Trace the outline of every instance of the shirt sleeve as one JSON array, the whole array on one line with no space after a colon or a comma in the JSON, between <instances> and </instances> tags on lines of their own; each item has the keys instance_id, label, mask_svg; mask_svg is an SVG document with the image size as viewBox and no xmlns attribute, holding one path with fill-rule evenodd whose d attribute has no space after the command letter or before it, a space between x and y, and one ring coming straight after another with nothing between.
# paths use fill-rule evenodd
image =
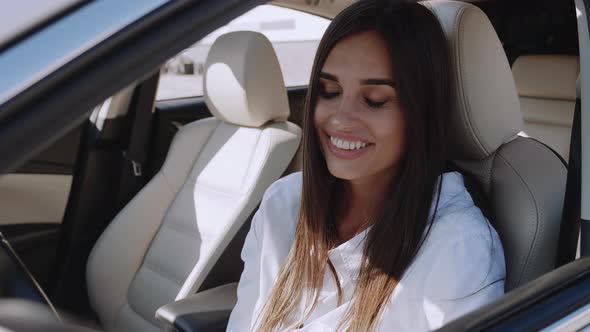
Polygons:
<instances>
[{"instance_id":1,"label":"shirt sleeve","mask_svg":"<svg viewBox=\"0 0 590 332\"><path fill-rule=\"evenodd\" d=\"M294 237L297 221L301 182L301 173L294 173L275 182L267 189L263 197L258 210L253 217L251 227L248 233L240 256L244 262L244 268L237 287L237 303L232 312L228 324L227 331L240 331L249 330L257 318L261 297L266 297L269 290L269 282L278 274L283 262L289 251Z\"/></svg>"},{"instance_id":2,"label":"shirt sleeve","mask_svg":"<svg viewBox=\"0 0 590 332\"><path fill-rule=\"evenodd\" d=\"M502 247L495 231L491 230L490 234L475 234L462 236L440 245L443 247L435 246L436 251L431 258L432 267L424 285L424 295L422 301L423 309L429 329L436 329L451 321L464 315L504 295L505 264Z\"/></svg>"},{"instance_id":3,"label":"shirt sleeve","mask_svg":"<svg viewBox=\"0 0 590 332\"><path fill-rule=\"evenodd\" d=\"M239 281L237 289L237 303L231 313L227 328L227 331L239 331L251 326L253 311L260 294L260 258L261 252L259 242L258 225L263 217L262 204L260 208L256 213L252 221L251 227L246 237L244 245L241 253L241 257L244 262L244 268Z\"/></svg>"}]
</instances>

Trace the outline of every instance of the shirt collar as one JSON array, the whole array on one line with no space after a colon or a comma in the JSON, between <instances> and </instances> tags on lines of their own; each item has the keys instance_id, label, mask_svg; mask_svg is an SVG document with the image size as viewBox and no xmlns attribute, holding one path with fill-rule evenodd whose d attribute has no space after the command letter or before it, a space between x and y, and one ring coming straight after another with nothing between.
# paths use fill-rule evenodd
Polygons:
<instances>
[{"instance_id":1,"label":"shirt collar","mask_svg":"<svg viewBox=\"0 0 590 332\"><path fill-rule=\"evenodd\" d=\"M341 287L350 282L356 283L358 279L363 257L366 237L372 226L369 226L368 228L347 241L328 251L328 256L334 267L338 275ZM441 189L441 193L438 204L439 209L448 203L456 196L464 191L464 186L462 174L455 172L442 174ZM429 219L431 218L436 206L436 195L431 208Z\"/></svg>"},{"instance_id":2,"label":"shirt collar","mask_svg":"<svg viewBox=\"0 0 590 332\"><path fill-rule=\"evenodd\" d=\"M346 284L352 281L357 282L362 262L365 241L371 226L370 226L362 232L356 235L352 238L336 247L328 251L328 256L334 267L340 279L340 283L342 287Z\"/></svg>"}]
</instances>

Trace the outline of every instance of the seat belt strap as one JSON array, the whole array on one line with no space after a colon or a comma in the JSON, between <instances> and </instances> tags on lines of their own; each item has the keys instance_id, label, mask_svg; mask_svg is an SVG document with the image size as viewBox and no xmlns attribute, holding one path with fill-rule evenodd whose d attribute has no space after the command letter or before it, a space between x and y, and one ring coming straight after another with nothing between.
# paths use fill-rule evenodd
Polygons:
<instances>
[{"instance_id":1,"label":"seat belt strap","mask_svg":"<svg viewBox=\"0 0 590 332\"><path fill-rule=\"evenodd\" d=\"M134 115L131 131L127 148L124 152L124 157L130 162L134 176L139 177L143 176L143 167L147 159L149 138L152 122L152 116L155 104L155 95L158 87L159 77L159 73L156 73L138 85L134 94L132 102L132 111Z\"/></svg>"},{"instance_id":2,"label":"seat belt strap","mask_svg":"<svg viewBox=\"0 0 590 332\"><path fill-rule=\"evenodd\" d=\"M119 190L118 197L118 203L119 207L125 206L137 193L145 184L147 177L145 166L148 156L149 141L152 124L152 116L155 104L155 97L158 85L159 77L158 71L136 87L133 95L128 115L128 124L130 131L127 147L123 152L123 157Z\"/></svg>"},{"instance_id":3,"label":"seat belt strap","mask_svg":"<svg viewBox=\"0 0 590 332\"><path fill-rule=\"evenodd\" d=\"M576 255L578 240L578 235L580 234L581 214L581 109L580 90L578 87L571 134L570 141L570 148L566 186L562 215L562 220L556 258L556 268L574 260ZM578 86L579 88L580 79L578 79Z\"/></svg>"}]
</instances>

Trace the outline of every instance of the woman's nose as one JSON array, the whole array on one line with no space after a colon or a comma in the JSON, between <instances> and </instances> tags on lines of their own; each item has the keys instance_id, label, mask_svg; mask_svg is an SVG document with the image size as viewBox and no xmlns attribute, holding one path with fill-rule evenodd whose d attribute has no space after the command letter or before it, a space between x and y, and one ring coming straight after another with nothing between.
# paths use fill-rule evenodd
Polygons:
<instances>
[{"instance_id":1,"label":"woman's nose","mask_svg":"<svg viewBox=\"0 0 590 332\"><path fill-rule=\"evenodd\" d=\"M354 125L357 119L357 115L354 106L352 97L344 95L341 99L336 112L333 112L330 120L332 124L340 128L344 129L347 127Z\"/></svg>"}]
</instances>

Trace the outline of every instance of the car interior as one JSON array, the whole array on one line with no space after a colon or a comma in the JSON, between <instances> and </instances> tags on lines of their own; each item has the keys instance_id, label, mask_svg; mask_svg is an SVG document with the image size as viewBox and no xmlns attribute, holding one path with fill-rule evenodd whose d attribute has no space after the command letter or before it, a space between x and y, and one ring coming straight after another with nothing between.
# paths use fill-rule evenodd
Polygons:
<instances>
[{"instance_id":1,"label":"car interior","mask_svg":"<svg viewBox=\"0 0 590 332\"><path fill-rule=\"evenodd\" d=\"M223 330L236 299L235 291L243 266L239 254L252 217L266 188L279 178L301 169L301 125L307 86L285 86L282 70L270 40L254 30L223 33L212 45L203 68L203 95L176 99L156 100L162 72L158 70L134 82L94 108L89 119L14 172L0 176L0 230L9 249L17 253L23 271L38 287L20 289L11 295L49 304L65 323L103 331ZM450 137L449 167L460 171L473 182L469 189L476 202L490 211L490 220L498 232L504 247L507 269L506 290L509 294L579 257L580 206L567 197L575 194L568 166L572 161L574 114L580 102L579 84L580 62L574 1L525 0L431 1L427 3L440 21L451 49L456 89L455 105L448 122ZM331 19L354 0L272 0L269 4Z\"/></svg>"}]
</instances>

